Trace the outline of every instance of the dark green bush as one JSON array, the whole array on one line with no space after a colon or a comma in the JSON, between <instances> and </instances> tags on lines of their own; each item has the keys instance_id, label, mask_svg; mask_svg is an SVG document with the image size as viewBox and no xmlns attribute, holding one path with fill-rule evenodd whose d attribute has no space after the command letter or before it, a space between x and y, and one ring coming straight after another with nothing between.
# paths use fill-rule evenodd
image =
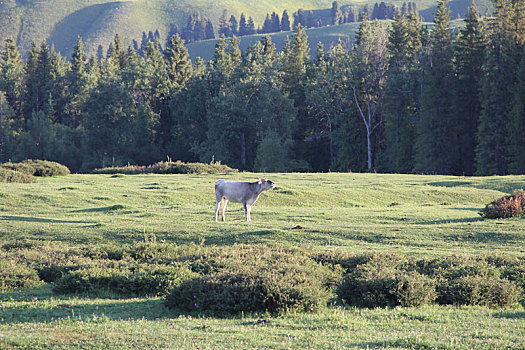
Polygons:
<instances>
[{"instance_id":1,"label":"dark green bush","mask_svg":"<svg viewBox=\"0 0 525 350\"><path fill-rule=\"evenodd\" d=\"M91 294L100 295L109 294L123 296L154 296L165 295L174 287L186 280L195 276L190 270L185 267L178 265L167 266L161 265L156 266L142 265L143 266L114 267L98 266L69 272L56 281L53 289L55 293L66 294Z\"/></svg>"},{"instance_id":2,"label":"dark green bush","mask_svg":"<svg viewBox=\"0 0 525 350\"><path fill-rule=\"evenodd\" d=\"M243 312L253 312L257 311L274 313L287 310L313 311L326 304L332 295L321 282L303 273L286 268L279 271L266 270L252 271L220 272L185 281L178 287L174 288L166 298L166 305L170 308L176 308L186 311L209 311L222 314L233 314Z\"/></svg>"},{"instance_id":3,"label":"dark green bush","mask_svg":"<svg viewBox=\"0 0 525 350\"><path fill-rule=\"evenodd\" d=\"M420 274L415 271L405 271L396 267L366 263L357 267L354 271L346 275L343 281L339 286L337 293L341 299L351 305L373 308L375 307L414 306L418 306L430 303L434 301L436 297L435 286L435 281L428 277Z\"/></svg>"},{"instance_id":4,"label":"dark green bush","mask_svg":"<svg viewBox=\"0 0 525 350\"><path fill-rule=\"evenodd\" d=\"M45 177L46 176L61 176L70 174L70 170L65 166L56 162L40 160L33 160L29 159L23 161L19 163L3 163L1 167L18 171L29 175Z\"/></svg>"},{"instance_id":5,"label":"dark green bush","mask_svg":"<svg viewBox=\"0 0 525 350\"><path fill-rule=\"evenodd\" d=\"M31 183L36 182L36 180L33 176L26 173L20 171L2 167L0 165L0 182L15 183Z\"/></svg>"},{"instance_id":6,"label":"dark green bush","mask_svg":"<svg viewBox=\"0 0 525 350\"><path fill-rule=\"evenodd\" d=\"M514 190L512 194L500 198L486 205L484 209L480 211L480 215L487 219L510 218L508 217L521 216L525 211L525 191L521 190Z\"/></svg>"},{"instance_id":7,"label":"dark green bush","mask_svg":"<svg viewBox=\"0 0 525 350\"><path fill-rule=\"evenodd\" d=\"M302 249L275 245L257 245L251 246L236 245L229 247L207 247L183 258L190 265L193 271L201 272L201 277L186 281L172 291L166 298L166 305L171 308L177 308L187 311L206 311L229 314L245 311L278 312L291 309L306 310L313 310L325 305L332 296L330 289L340 281L342 269L338 268L334 269L316 262L310 256L308 251Z\"/></svg>"},{"instance_id":8,"label":"dark green bush","mask_svg":"<svg viewBox=\"0 0 525 350\"><path fill-rule=\"evenodd\" d=\"M15 261L3 259L4 260L0 260L0 292L16 289L35 288L40 286L41 282L37 273L36 270L28 266L21 264Z\"/></svg>"},{"instance_id":9,"label":"dark green bush","mask_svg":"<svg viewBox=\"0 0 525 350\"><path fill-rule=\"evenodd\" d=\"M517 302L521 291L511 282L497 278L488 278L480 276L463 276L449 280L443 281L438 284L438 302L441 304L466 305L479 305L498 306L502 307L507 306L511 306Z\"/></svg>"}]
</instances>

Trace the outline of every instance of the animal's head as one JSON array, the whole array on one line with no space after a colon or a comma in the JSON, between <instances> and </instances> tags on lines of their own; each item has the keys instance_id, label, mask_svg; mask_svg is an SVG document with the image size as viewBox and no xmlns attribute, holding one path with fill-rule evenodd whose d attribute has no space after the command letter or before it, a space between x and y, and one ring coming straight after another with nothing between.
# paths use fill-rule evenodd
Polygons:
<instances>
[{"instance_id":1,"label":"animal's head","mask_svg":"<svg viewBox=\"0 0 525 350\"><path fill-rule=\"evenodd\" d=\"M259 184L262 186L263 190L267 190L272 189L275 187L275 183L267 179L263 178L259 178Z\"/></svg>"}]
</instances>

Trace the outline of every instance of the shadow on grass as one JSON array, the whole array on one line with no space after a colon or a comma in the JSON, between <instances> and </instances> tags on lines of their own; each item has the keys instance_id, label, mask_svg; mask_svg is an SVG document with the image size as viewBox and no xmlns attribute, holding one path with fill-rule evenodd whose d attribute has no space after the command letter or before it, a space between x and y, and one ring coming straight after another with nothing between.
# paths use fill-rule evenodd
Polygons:
<instances>
[{"instance_id":1,"label":"shadow on grass","mask_svg":"<svg viewBox=\"0 0 525 350\"><path fill-rule=\"evenodd\" d=\"M46 223L79 224L96 224L96 222L92 221L67 220L60 220L40 218L34 217L12 216L0 216L0 221L16 221L27 222Z\"/></svg>"},{"instance_id":2,"label":"shadow on grass","mask_svg":"<svg viewBox=\"0 0 525 350\"><path fill-rule=\"evenodd\" d=\"M435 225L439 224L460 223L469 223L483 221L483 218L479 217L473 217L469 218L449 219L425 221L416 222L415 224L422 225Z\"/></svg>"},{"instance_id":3,"label":"shadow on grass","mask_svg":"<svg viewBox=\"0 0 525 350\"><path fill-rule=\"evenodd\" d=\"M525 319L525 311L503 311L505 312L501 312L494 314L495 319L496 318L515 319Z\"/></svg>"},{"instance_id":4,"label":"shadow on grass","mask_svg":"<svg viewBox=\"0 0 525 350\"><path fill-rule=\"evenodd\" d=\"M123 205L118 204L116 205L104 207L94 208L83 209L71 211L74 213L80 213L99 212L108 212L117 211L125 209L129 209L128 207Z\"/></svg>"},{"instance_id":5,"label":"shadow on grass","mask_svg":"<svg viewBox=\"0 0 525 350\"><path fill-rule=\"evenodd\" d=\"M54 295L52 300L40 299L37 294L33 298L27 301L21 301L16 305L2 306L2 316L0 319L0 324L27 323L47 323L63 319L79 320L96 322L102 320L131 320L154 319L173 317L177 317L180 313L170 311L165 306L162 299L114 299L112 300L94 299L87 296L76 296L71 297ZM86 298L79 301L79 297Z\"/></svg>"}]
</instances>

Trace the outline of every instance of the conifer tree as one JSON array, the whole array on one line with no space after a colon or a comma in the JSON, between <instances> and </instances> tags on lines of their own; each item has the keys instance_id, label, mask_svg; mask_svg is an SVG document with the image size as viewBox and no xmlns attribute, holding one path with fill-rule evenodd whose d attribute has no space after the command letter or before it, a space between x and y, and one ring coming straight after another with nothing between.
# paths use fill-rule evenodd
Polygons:
<instances>
[{"instance_id":1,"label":"conifer tree","mask_svg":"<svg viewBox=\"0 0 525 350\"><path fill-rule=\"evenodd\" d=\"M517 67L519 67L525 43L525 3L517 0L506 1L502 0L494 0L495 18L490 32L481 90L481 112L478 131L478 143L476 149L476 172L480 175L505 174L509 172L509 158L512 162L511 150L514 146L510 147L507 130L510 123L512 105L514 94L512 88L516 83Z\"/></svg>"},{"instance_id":2,"label":"conifer tree","mask_svg":"<svg viewBox=\"0 0 525 350\"><path fill-rule=\"evenodd\" d=\"M385 136L385 151L379 169L383 170L404 173L409 173L413 171L413 151L416 132L416 124L418 113L418 102L420 81L419 76L419 63L418 56L421 48L420 23L416 16L398 16L393 21L388 44L390 54L385 89L385 99L383 111Z\"/></svg>"},{"instance_id":3,"label":"conifer tree","mask_svg":"<svg viewBox=\"0 0 525 350\"><path fill-rule=\"evenodd\" d=\"M168 76L175 90L178 91L183 88L186 82L190 79L192 71L192 66L188 51L184 45L184 41L183 41L178 34L171 37L163 53L166 65Z\"/></svg>"},{"instance_id":4,"label":"conifer tree","mask_svg":"<svg viewBox=\"0 0 525 350\"><path fill-rule=\"evenodd\" d=\"M281 19L281 30L284 31L290 31L291 29L291 25L289 16L287 10L284 10Z\"/></svg>"},{"instance_id":5,"label":"conifer tree","mask_svg":"<svg viewBox=\"0 0 525 350\"><path fill-rule=\"evenodd\" d=\"M229 23L230 31L232 36L238 34L238 22L234 15L231 15L230 20L229 18Z\"/></svg>"},{"instance_id":6,"label":"conifer tree","mask_svg":"<svg viewBox=\"0 0 525 350\"><path fill-rule=\"evenodd\" d=\"M246 18L244 14L245 13L241 13L239 22L239 26L238 35L241 36L247 35L247 27Z\"/></svg>"},{"instance_id":7,"label":"conifer tree","mask_svg":"<svg viewBox=\"0 0 525 350\"><path fill-rule=\"evenodd\" d=\"M337 1L333 1L330 16L331 14L331 24L334 25L340 24L342 21L342 13L339 7L339 5Z\"/></svg>"},{"instance_id":8,"label":"conifer tree","mask_svg":"<svg viewBox=\"0 0 525 350\"><path fill-rule=\"evenodd\" d=\"M5 92L5 98L10 107L16 112L21 112L23 85L24 68L22 59L17 47L13 39L9 38L5 40L5 48L0 57L0 91Z\"/></svg>"},{"instance_id":9,"label":"conifer tree","mask_svg":"<svg viewBox=\"0 0 525 350\"><path fill-rule=\"evenodd\" d=\"M460 30L460 34L455 46L456 52L456 72L455 76L456 81L454 85L454 103L455 123L457 127L458 148L458 169L460 174L473 175L475 172L475 158L476 136L481 109L481 103L479 94L481 87L482 68L485 55L486 37L483 23L479 21L476 7L473 1L465 20L465 27Z\"/></svg>"},{"instance_id":10,"label":"conifer tree","mask_svg":"<svg viewBox=\"0 0 525 350\"><path fill-rule=\"evenodd\" d=\"M520 64L517 71L517 81L513 89L513 94L512 109L510 110L509 123L507 128L509 136L509 152L510 156L509 163L509 172L513 174L525 174L525 51L522 56Z\"/></svg>"},{"instance_id":11,"label":"conifer tree","mask_svg":"<svg viewBox=\"0 0 525 350\"><path fill-rule=\"evenodd\" d=\"M439 0L434 20L435 25L431 34L431 51L426 59L425 66L425 77L421 99L420 119L415 152L415 171L421 173L452 174L461 174L458 165L458 133L454 118L454 112L452 107L453 95L453 81L454 71L452 63L452 30L450 26L450 11L448 7L448 0Z\"/></svg>"},{"instance_id":12,"label":"conifer tree","mask_svg":"<svg viewBox=\"0 0 525 350\"><path fill-rule=\"evenodd\" d=\"M206 20L205 31L205 39L215 39L215 33L213 25L210 19Z\"/></svg>"}]
</instances>

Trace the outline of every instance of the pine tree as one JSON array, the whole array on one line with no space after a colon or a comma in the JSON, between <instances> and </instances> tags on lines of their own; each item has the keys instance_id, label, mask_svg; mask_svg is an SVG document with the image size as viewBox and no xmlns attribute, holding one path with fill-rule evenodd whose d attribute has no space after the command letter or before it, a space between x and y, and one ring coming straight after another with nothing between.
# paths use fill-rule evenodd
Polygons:
<instances>
[{"instance_id":1,"label":"pine tree","mask_svg":"<svg viewBox=\"0 0 525 350\"><path fill-rule=\"evenodd\" d=\"M331 14L331 24L334 25L340 24L342 21L342 13L339 7L339 5L337 1L333 1L330 16Z\"/></svg>"},{"instance_id":2,"label":"pine tree","mask_svg":"<svg viewBox=\"0 0 525 350\"><path fill-rule=\"evenodd\" d=\"M385 99L383 111L385 136L385 149L380 170L402 173L411 173L414 167L413 158L413 153L416 131L416 124L418 113L418 102L420 81L419 76L419 62L418 57L421 46L420 23L416 16L399 16L395 17L389 37L388 47L390 54L385 89Z\"/></svg>"},{"instance_id":3,"label":"pine tree","mask_svg":"<svg viewBox=\"0 0 525 350\"><path fill-rule=\"evenodd\" d=\"M271 33L272 31L272 22L269 14L267 12L264 22L263 27L261 31L261 33Z\"/></svg>"},{"instance_id":4,"label":"pine tree","mask_svg":"<svg viewBox=\"0 0 525 350\"><path fill-rule=\"evenodd\" d=\"M516 83L517 67L519 67L525 43L525 2L516 0L507 1L501 0L494 0L495 18L491 29L484 68L482 83L481 101L482 109L479 123L478 136L478 144L476 148L476 172L480 175L505 174L509 172L509 159L512 163L512 148L509 143L509 136L506 132L511 118L511 112L514 95L512 88Z\"/></svg>"},{"instance_id":5,"label":"pine tree","mask_svg":"<svg viewBox=\"0 0 525 350\"><path fill-rule=\"evenodd\" d=\"M194 33L193 37L195 41L202 40L204 40L206 37L205 28L206 22L202 19L199 18L196 22L195 25Z\"/></svg>"},{"instance_id":6,"label":"pine tree","mask_svg":"<svg viewBox=\"0 0 525 350\"><path fill-rule=\"evenodd\" d=\"M459 147L458 151L459 173L463 174L472 175L475 173L475 158L476 136L481 109L481 103L479 94L481 87L482 68L485 55L485 49L486 43L483 23L479 21L476 7L473 1L465 20L465 27L460 30L460 34L455 46L456 50L456 78L454 94L454 109Z\"/></svg>"},{"instance_id":7,"label":"pine tree","mask_svg":"<svg viewBox=\"0 0 525 350\"><path fill-rule=\"evenodd\" d=\"M425 77L421 99L420 120L416 142L415 159L415 171L421 173L454 174L461 174L458 164L458 133L454 118L454 112L452 107L453 95L453 81L454 71L452 63L452 30L450 26L450 11L448 7L448 0L439 0L434 20L435 25L431 34L431 51L426 59L425 68Z\"/></svg>"},{"instance_id":8,"label":"pine tree","mask_svg":"<svg viewBox=\"0 0 525 350\"><path fill-rule=\"evenodd\" d=\"M231 36L231 29L227 16L228 15L227 10L223 10L223 12L219 20L219 28L218 32L219 36L223 35L227 37Z\"/></svg>"},{"instance_id":9,"label":"pine tree","mask_svg":"<svg viewBox=\"0 0 525 350\"><path fill-rule=\"evenodd\" d=\"M188 51L184 45L184 42L179 35L172 36L163 53L166 64L167 73L170 80L173 85L173 88L178 91L183 88L186 82L190 79L192 71L192 66Z\"/></svg>"},{"instance_id":10,"label":"pine tree","mask_svg":"<svg viewBox=\"0 0 525 350\"><path fill-rule=\"evenodd\" d=\"M230 19L229 20L229 24L231 35L233 36L238 34L238 22L234 15L231 15Z\"/></svg>"},{"instance_id":11,"label":"pine tree","mask_svg":"<svg viewBox=\"0 0 525 350\"><path fill-rule=\"evenodd\" d=\"M0 57L0 91L4 91L6 100L10 107L16 112L21 112L22 103L23 81L24 70L23 66L23 62L15 42L9 37L5 42L5 50Z\"/></svg>"},{"instance_id":12,"label":"pine tree","mask_svg":"<svg viewBox=\"0 0 525 350\"><path fill-rule=\"evenodd\" d=\"M284 31L290 31L291 29L291 25L288 13L286 10L284 10L281 19L281 30Z\"/></svg>"},{"instance_id":13,"label":"pine tree","mask_svg":"<svg viewBox=\"0 0 525 350\"><path fill-rule=\"evenodd\" d=\"M252 17L250 16L248 20L247 29L246 35L251 35L256 33L255 25Z\"/></svg>"},{"instance_id":14,"label":"pine tree","mask_svg":"<svg viewBox=\"0 0 525 350\"><path fill-rule=\"evenodd\" d=\"M281 25L279 16L277 13L273 12L271 16L271 32L275 32L273 33L280 32L281 30Z\"/></svg>"},{"instance_id":15,"label":"pine tree","mask_svg":"<svg viewBox=\"0 0 525 350\"><path fill-rule=\"evenodd\" d=\"M215 33L213 25L210 19L206 20L205 31L205 39L215 39Z\"/></svg>"},{"instance_id":16,"label":"pine tree","mask_svg":"<svg viewBox=\"0 0 525 350\"><path fill-rule=\"evenodd\" d=\"M524 51L522 57L517 74L517 82L513 88L513 102L509 117L509 123L507 128L509 137L509 152L510 156L509 172L513 174L525 174L525 53Z\"/></svg>"},{"instance_id":17,"label":"pine tree","mask_svg":"<svg viewBox=\"0 0 525 350\"><path fill-rule=\"evenodd\" d=\"M241 36L247 35L247 26L246 19L244 13L241 13L239 23L239 28L238 35Z\"/></svg>"}]
</instances>

